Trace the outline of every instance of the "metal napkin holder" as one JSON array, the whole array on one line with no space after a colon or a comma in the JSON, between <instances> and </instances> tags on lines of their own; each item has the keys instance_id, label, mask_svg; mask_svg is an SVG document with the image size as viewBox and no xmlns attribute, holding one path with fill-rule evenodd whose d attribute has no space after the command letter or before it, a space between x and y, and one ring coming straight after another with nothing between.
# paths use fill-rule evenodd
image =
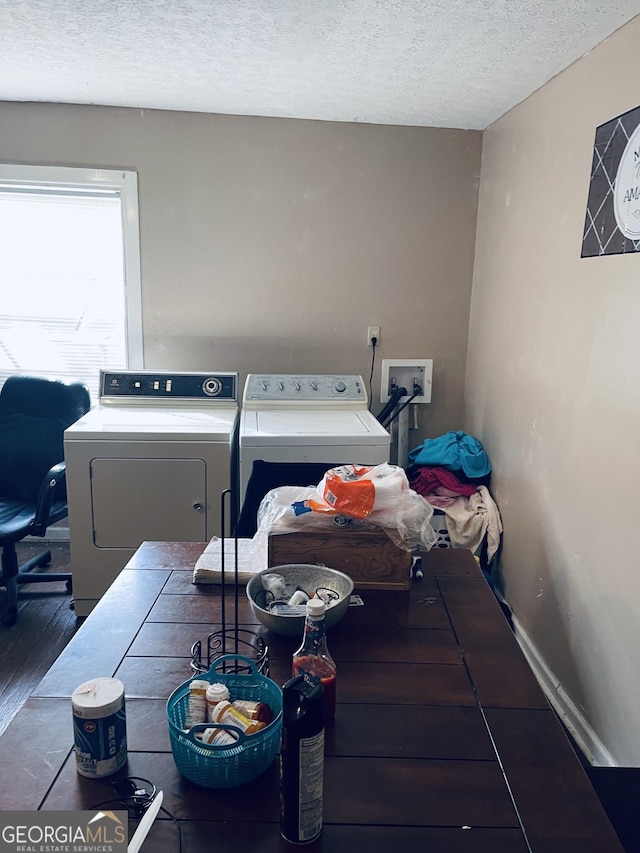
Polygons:
<instances>
[{"instance_id":1,"label":"metal napkin holder","mask_svg":"<svg viewBox=\"0 0 640 853\"><path fill-rule=\"evenodd\" d=\"M219 629L212 632L207 636L206 641L198 640L191 645L191 670L194 676L208 672L214 662L222 656L229 654L242 655L253 661L260 674L268 677L270 673L268 646L262 636L250 629L240 628L238 624L239 594L238 571L238 539L234 534L233 585L233 622L227 625L226 602L226 574L225 557L226 503L230 503L232 523L231 528L235 535L237 528L237 513L233 490L227 489L221 493L221 624ZM249 667L238 661L225 661L222 666L223 672L250 672Z\"/></svg>"}]
</instances>

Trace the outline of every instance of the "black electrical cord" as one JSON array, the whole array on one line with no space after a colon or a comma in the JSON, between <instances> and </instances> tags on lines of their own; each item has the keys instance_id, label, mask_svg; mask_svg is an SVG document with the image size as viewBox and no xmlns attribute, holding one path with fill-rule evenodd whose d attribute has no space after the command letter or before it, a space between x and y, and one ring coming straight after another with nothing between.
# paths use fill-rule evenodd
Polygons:
<instances>
[{"instance_id":1,"label":"black electrical cord","mask_svg":"<svg viewBox=\"0 0 640 853\"><path fill-rule=\"evenodd\" d=\"M369 411L371 411L372 401L373 403L372 383L374 371L376 349L377 343L377 337L371 337L372 352L371 367L369 379Z\"/></svg>"},{"instance_id":2,"label":"black electrical cord","mask_svg":"<svg viewBox=\"0 0 640 853\"><path fill-rule=\"evenodd\" d=\"M91 806L90 811L108 806L119 805L133 812L133 818L139 821L156 796L157 788L151 781L140 777L129 777L112 782L114 797ZM180 824L176 817L162 805L159 810L169 817L176 827L178 835L178 853L183 853L182 837ZM142 787L137 783L144 783L148 788Z\"/></svg>"}]
</instances>

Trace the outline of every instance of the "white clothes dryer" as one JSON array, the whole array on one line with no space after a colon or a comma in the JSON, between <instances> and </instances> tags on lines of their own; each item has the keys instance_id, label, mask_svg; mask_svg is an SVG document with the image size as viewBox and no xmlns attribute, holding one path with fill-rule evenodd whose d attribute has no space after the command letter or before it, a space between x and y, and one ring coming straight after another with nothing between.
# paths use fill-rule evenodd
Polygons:
<instances>
[{"instance_id":1,"label":"white clothes dryer","mask_svg":"<svg viewBox=\"0 0 640 853\"><path fill-rule=\"evenodd\" d=\"M195 373L120 370L100 372L100 398L97 406L65 431L65 451L73 589L76 614L83 617L88 614L143 541L207 541L221 532L221 493L235 486L238 403L238 373Z\"/></svg>"},{"instance_id":2,"label":"white clothes dryer","mask_svg":"<svg viewBox=\"0 0 640 853\"><path fill-rule=\"evenodd\" d=\"M362 377L355 375L317 375L249 374L245 383L239 429L239 472L240 506L243 502L255 461L271 462L380 464L389 461L391 436L368 410L368 396Z\"/></svg>"}]
</instances>

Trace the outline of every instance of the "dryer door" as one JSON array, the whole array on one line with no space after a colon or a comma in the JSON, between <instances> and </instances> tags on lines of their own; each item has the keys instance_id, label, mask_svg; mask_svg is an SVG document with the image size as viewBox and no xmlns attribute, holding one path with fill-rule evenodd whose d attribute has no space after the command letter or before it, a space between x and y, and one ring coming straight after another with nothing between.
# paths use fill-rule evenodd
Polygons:
<instances>
[{"instance_id":1,"label":"dryer door","mask_svg":"<svg viewBox=\"0 0 640 853\"><path fill-rule=\"evenodd\" d=\"M144 541L207 541L206 463L201 459L133 458L94 458L91 462L91 492L94 542L98 548L136 548Z\"/></svg>"}]
</instances>

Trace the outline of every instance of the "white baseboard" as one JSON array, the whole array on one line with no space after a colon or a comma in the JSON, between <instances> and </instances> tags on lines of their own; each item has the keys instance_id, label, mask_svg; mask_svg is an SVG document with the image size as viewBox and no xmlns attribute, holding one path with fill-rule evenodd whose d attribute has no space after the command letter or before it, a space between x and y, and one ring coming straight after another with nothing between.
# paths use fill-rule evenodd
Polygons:
<instances>
[{"instance_id":1,"label":"white baseboard","mask_svg":"<svg viewBox=\"0 0 640 853\"><path fill-rule=\"evenodd\" d=\"M594 766L613 767L618 766L613 758L548 666L536 647L515 616L512 617L516 637L524 654L548 700L559 716L590 764Z\"/></svg>"}]
</instances>

